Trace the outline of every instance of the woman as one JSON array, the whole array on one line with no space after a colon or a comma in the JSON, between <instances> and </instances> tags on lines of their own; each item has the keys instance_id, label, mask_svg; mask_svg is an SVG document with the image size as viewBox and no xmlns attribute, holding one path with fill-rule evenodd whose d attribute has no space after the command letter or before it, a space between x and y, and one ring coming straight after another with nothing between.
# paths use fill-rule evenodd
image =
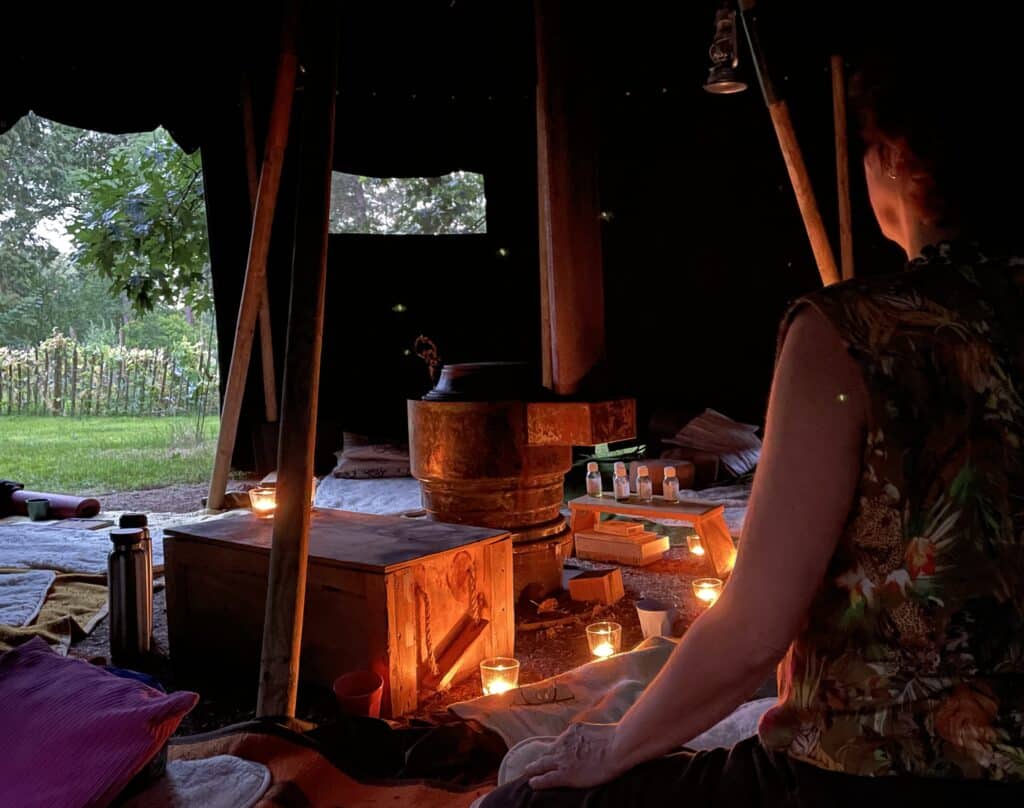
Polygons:
<instances>
[{"instance_id":1,"label":"woman","mask_svg":"<svg viewBox=\"0 0 1024 808\"><path fill-rule=\"evenodd\" d=\"M903 275L837 285L799 301L783 324L762 457L735 571L719 602L693 625L655 681L617 725L573 725L527 771L527 777L491 793L483 806L716 805L864 805L1021 804L1024 792L1024 485L1020 456L1023 439L1024 263L981 253L977 239L993 250L1007 230L1002 216L977 175L977 163L992 156L970 151L981 127L968 106L947 108L961 83L942 65L946 55L937 47L861 75L858 94L865 143L864 166L871 202L883 234L904 249L911 264ZM779 701L762 719L759 736L728 749L694 754L676 751L747 698L778 663ZM964 88L963 105L984 104L974 88Z\"/></svg>"}]
</instances>

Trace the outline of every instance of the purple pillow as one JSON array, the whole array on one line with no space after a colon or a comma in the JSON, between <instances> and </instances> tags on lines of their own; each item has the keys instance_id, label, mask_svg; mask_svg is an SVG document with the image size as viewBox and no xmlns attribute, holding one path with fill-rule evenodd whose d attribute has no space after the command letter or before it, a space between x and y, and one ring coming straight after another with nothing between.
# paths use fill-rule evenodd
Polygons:
<instances>
[{"instance_id":1,"label":"purple pillow","mask_svg":"<svg viewBox=\"0 0 1024 808\"><path fill-rule=\"evenodd\" d=\"M199 699L197 694L183 691L167 695L132 679L121 678L87 662L59 656L38 636L0 656L0 805L23 808L67 806L104 806L111 802L160 749Z\"/></svg>"}]
</instances>

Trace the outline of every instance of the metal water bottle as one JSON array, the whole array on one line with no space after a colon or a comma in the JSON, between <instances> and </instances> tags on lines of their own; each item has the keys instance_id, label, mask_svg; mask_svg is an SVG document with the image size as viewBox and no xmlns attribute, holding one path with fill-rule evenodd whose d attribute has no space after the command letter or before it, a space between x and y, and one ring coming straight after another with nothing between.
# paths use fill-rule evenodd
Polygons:
<instances>
[{"instance_id":1,"label":"metal water bottle","mask_svg":"<svg viewBox=\"0 0 1024 808\"><path fill-rule=\"evenodd\" d=\"M126 513L121 515L118 525L122 528L142 529L142 546L146 554L145 598L146 612L146 624L147 636L152 637L153 625L153 555L151 535L148 526L148 518L146 514L140 513Z\"/></svg>"},{"instance_id":2,"label":"metal water bottle","mask_svg":"<svg viewBox=\"0 0 1024 808\"><path fill-rule=\"evenodd\" d=\"M151 586L147 589L146 575L147 571L146 552L143 546L143 531L138 528L120 528L109 531L113 547L108 557L108 586L111 658L114 664L120 666L131 666L140 662L150 650L152 633L147 623L147 600L151 601Z\"/></svg>"}]
</instances>

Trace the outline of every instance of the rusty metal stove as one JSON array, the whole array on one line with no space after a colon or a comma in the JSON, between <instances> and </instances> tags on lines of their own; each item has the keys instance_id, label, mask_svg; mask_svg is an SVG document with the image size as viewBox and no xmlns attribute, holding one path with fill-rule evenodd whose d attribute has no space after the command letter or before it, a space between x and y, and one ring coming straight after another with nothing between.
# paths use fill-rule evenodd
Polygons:
<instances>
[{"instance_id":1,"label":"rusty metal stove","mask_svg":"<svg viewBox=\"0 0 1024 808\"><path fill-rule=\"evenodd\" d=\"M528 382L529 368L515 363L480 363L444 366L438 385L422 400L408 401L409 430L412 473L421 483L425 507L432 518L446 522L500 528L513 533L514 584L517 597L528 586L532 595L542 596L560 587L562 563L572 552L572 537L561 511L564 495L564 478L572 464L572 447L627 439L635 435L635 400L627 399L593 402L556 400L551 393Z\"/></svg>"}]
</instances>

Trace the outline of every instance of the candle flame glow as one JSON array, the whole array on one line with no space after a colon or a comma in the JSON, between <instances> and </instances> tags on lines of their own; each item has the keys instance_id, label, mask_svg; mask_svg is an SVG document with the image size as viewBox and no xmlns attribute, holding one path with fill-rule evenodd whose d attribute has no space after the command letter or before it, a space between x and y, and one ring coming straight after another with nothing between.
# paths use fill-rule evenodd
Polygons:
<instances>
[{"instance_id":1,"label":"candle flame glow","mask_svg":"<svg viewBox=\"0 0 1024 808\"><path fill-rule=\"evenodd\" d=\"M484 695L494 695L504 693L512 689L515 685L511 682L505 679L497 679L483 687Z\"/></svg>"},{"instance_id":2,"label":"candle flame glow","mask_svg":"<svg viewBox=\"0 0 1024 808\"><path fill-rule=\"evenodd\" d=\"M608 657L614 654L614 648L610 642L603 642L594 647L592 650L593 655L600 658Z\"/></svg>"},{"instance_id":3,"label":"candle flame glow","mask_svg":"<svg viewBox=\"0 0 1024 808\"><path fill-rule=\"evenodd\" d=\"M699 544L691 548L691 553L698 556L703 556L705 553L705 548Z\"/></svg>"},{"instance_id":4,"label":"candle flame glow","mask_svg":"<svg viewBox=\"0 0 1024 808\"><path fill-rule=\"evenodd\" d=\"M720 579L714 578L706 578L693 581L693 590L696 597L710 606L715 603L721 594L723 583Z\"/></svg>"}]
</instances>

